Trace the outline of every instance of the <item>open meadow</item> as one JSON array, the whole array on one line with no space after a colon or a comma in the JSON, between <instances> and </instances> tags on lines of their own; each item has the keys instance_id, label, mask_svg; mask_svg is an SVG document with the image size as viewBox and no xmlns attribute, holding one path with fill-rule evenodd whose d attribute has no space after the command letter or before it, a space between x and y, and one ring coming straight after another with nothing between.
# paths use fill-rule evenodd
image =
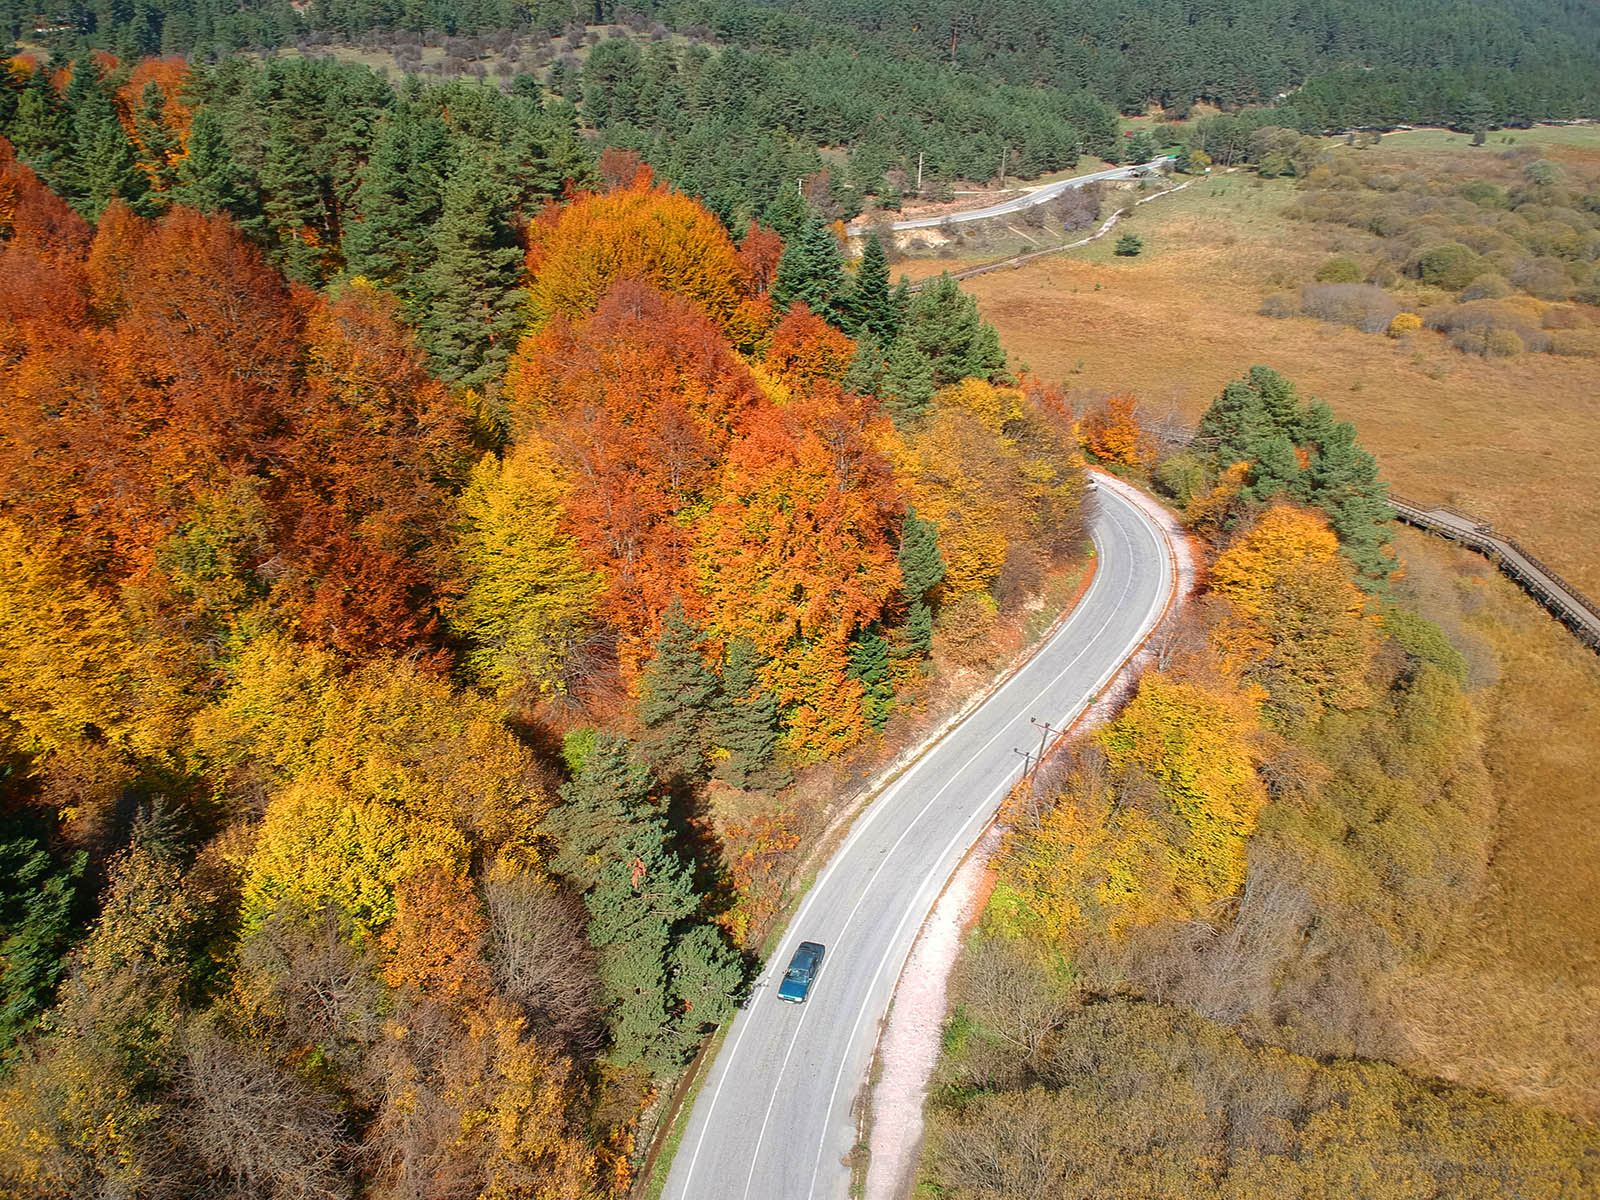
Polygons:
<instances>
[{"instance_id":1,"label":"open meadow","mask_svg":"<svg viewBox=\"0 0 1600 1200\"><path fill-rule=\"evenodd\" d=\"M1600 725L1600 658L1583 648L1482 557L1417 531L1402 529L1397 547L1408 568L1399 593L1440 623L1469 656L1477 706L1485 718L1486 754L1498 807L1487 885L1433 959L1415 970L1400 984L1399 1009L1407 1014L1407 1033L1418 1060L1445 1077L1593 1119L1600 1114L1600 859L1593 850L1600 823L1600 793L1594 785L1600 754L1593 731Z\"/></svg>"},{"instance_id":2,"label":"open meadow","mask_svg":"<svg viewBox=\"0 0 1600 1200\"><path fill-rule=\"evenodd\" d=\"M1512 358L1485 358L1457 351L1438 333L1422 332L1404 340L1305 318L1274 319L1259 314L1267 296L1310 280L1319 265L1361 240L1351 230L1291 218L1285 212L1298 193L1293 180L1222 174L1140 208L1124 227L1141 236L1144 252L1134 259L1113 256L1113 237L1014 269L971 278L963 285L976 296L1017 363L1068 387L1081 408L1101 395L1132 390L1152 418L1175 411L1192 422L1226 382L1257 362L1277 367L1357 424L1398 493L1452 503L1481 515L1528 545L1590 595L1600 594L1600 364L1594 359L1526 353ZM1499 168L1493 138L1515 136L1520 146L1546 139L1541 149L1555 161L1591 167L1600 160L1600 127L1546 128L1491 135L1491 146L1474 150L1444 142L1437 130L1387 136L1376 149L1334 151L1390 159L1396 168L1427 167L1431 158L1489 151L1486 168ZM915 277L999 256L956 249L949 258L895 267Z\"/></svg>"}]
</instances>

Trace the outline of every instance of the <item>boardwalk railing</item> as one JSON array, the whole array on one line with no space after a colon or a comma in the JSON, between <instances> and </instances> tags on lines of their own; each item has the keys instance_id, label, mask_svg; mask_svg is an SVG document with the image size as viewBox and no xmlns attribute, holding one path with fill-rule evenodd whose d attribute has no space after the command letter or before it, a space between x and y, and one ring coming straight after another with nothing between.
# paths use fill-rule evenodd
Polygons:
<instances>
[{"instance_id":1,"label":"boardwalk railing","mask_svg":"<svg viewBox=\"0 0 1600 1200\"><path fill-rule=\"evenodd\" d=\"M1399 520L1450 539L1486 555L1507 575L1572 631L1585 645L1600 651L1600 607L1513 539L1497 534L1488 522L1450 506L1428 506L1391 493L1388 498Z\"/></svg>"}]
</instances>

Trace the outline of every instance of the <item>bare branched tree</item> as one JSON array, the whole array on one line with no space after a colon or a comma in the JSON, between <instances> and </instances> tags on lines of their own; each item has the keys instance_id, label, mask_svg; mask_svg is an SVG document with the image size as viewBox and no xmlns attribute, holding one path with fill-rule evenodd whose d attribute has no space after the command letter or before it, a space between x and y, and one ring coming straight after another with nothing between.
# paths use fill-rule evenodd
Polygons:
<instances>
[{"instance_id":1,"label":"bare branched tree","mask_svg":"<svg viewBox=\"0 0 1600 1200\"><path fill-rule=\"evenodd\" d=\"M176 1081L184 1116L182 1138L188 1152L207 1167L210 1177L221 1185L208 1194L252 1200L341 1200L353 1193L347 1168L350 1148L339 1113L310 1084L260 1055L235 1044L208 1028L190 1030Z\"/></svg>"},{"instance_id":2,"label":"bare branched tree","mask_svg":"<svg viewBox=\"0 0 1600 1200\"><path fill-rule=\"evenodd\" d=\"M593 952L584 936L584 917L575 901L562 895L550 882L528 875L493 878L485 885L484 898L490 925L487 955L497 990L520 1007L535 1029L545 1032L579 1059L590 1057L600 1046L604 1033L598 1006L597 977Z\"/></svg>"}]
</instances>

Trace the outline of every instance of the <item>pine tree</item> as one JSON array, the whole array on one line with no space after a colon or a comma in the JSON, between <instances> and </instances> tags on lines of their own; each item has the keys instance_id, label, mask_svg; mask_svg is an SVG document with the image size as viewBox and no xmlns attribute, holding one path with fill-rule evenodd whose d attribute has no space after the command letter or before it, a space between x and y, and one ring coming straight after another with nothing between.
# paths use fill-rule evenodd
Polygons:
<instances>
[{"instance_id":1,"label":"pine tree","mask_svg":"<svg viewBox=\"0 0 1600 1200\"><path fill-rule=\"evenodd\" d=\"M713 741L729 755L718 766L718 775L737 788L778 787L788 781L772 768L779 737L779 713L777 697L760 683L759 672L762 662L759 652L746 639L734 639L728 648L721 673L719 693L713 717Z\"/></svg>"},{"instance_id":2,"label":"pine tree","mask_svg":"<svg viewBox=\"0 0 1600 1200\"><path fill-rule=\"evenodd\" d=\"M433 236L434 265L426 272L421 337L435 375L453 385L482 389L499 381L523 320L520 307L522 253L510 222L510 201L505 186L481 161L466 159L454 170L445 188L442 214Z\"/></svg>"},{"instance_id":3,"label":"pine tree","mask_svg":"<svg viewBox=\"0 0 1600 1200\"><path fill-rule=\"evenodd\" d=\"M670 958L670 991L677 1008L674 1037L670 1049L674 1067L689 1058L706 1028L719 1024L731 1017L745 980L744 965L720 928L707 924L698 924L689 928L674 944Z\"/></svg>"},{"instance_id":4,"label":"pine tree","mask_svg":"<svg viewBox=\"0 0 1600 1200\"><path fill-rule=\"evenodd\" d=\"M900 547L896 558L902 574L902 592L908 600L921 600L944 579L946 568L938 543L938 528L935 522L917 517L914 507L908 507L902 526Z\"/></svg>"},{"instance_id":5,"label":"pine tree","mask_svg":"<svg viewBox=\"0 0 1600 1200\"><path fill-rule=\"evenodd\" d=\"M431 233L442 212L444 180L450 155L449 134L442 122L430 114L418 115L404 105L379 132L353 200L358 217L346 223L343 244L348 270L389 288L409 301L415 298L435 253Z\"/></svg>"},{"instance_id":6,"label":"pine tree","mask_svg":"<svg viewBox=\"0 0 1600 1200\"><path fill-rule=\"evenodd\" d=\"M638 715L651 732L646 742L647 754L663 775L700 778L704 770L712 703L717 691L716 679L705 663L703 634L690 620L676 597L663 615L662 630L655 646L655 654L643 672Z\"/></svg>"},{"instance_id":7,"label":"pine tree","mask_svg":"<svg viewBox=\"0 0 1600 1200\"><path fill-rule=\"evenodd\" d=\"M71 143L68 155L61 165L60 184L64 193L76 209L91 220L96 220L112 198L121 198L137 211L141 209L149 180L138 167L136 153L118 118L113 98L93 56L85 53L75 61L64 101L71 116Z\"/></svg>"},{"instance_id":8,"label":"pine tree","mask_svg":"<svg viewBox=\"0 0 1600 1200\"><path fill-rule=\"evenodd\" d=\"M849 300L849 320L845 330L855 335L866 334L884 343L892 341L898 331L899 316L890 293L888 258L876 233L867 237Z\"/></svg>"},{"instance_id":9,"label":"pine tree","mask_svg":"<svg viewBox=\"0 0 1600 1200\"><path fill-rule=\"evenodd\" d=\"M997 381L1004 376L1005 360L995 328L981 318L974 298L962 291L956 282L947 273L927 282L911 301L900 340L910 342L932 365L934 385L945 386L968 376Z\"/></svg>"},{"instance_id":10,"label":"pine tree","mask_svg":"<svg viewBox=\"0 0 1600 1200\"><path fill-rule=\"evenodd\" d=\"M796 302L805 303L814 314L833 323L839 320L845 289L842 260L834 235L817 215L811 214L794 236L786 240L771 293L775 308L781 312Z\"/></svg>"},{"instance_id":11,"label":"pine tree","mask_svg":"<svg viewBox=\"0 0 1600 1200\"><path fill-rule=\"evenodd\" d=\"M1268 438L1271 424L1267 417L1260 392L1246 380L1235 380L1226 385L1223 391L1202 416L1197 428L1197 439L1203 445L1214 444L1218 465L1225 466L1237 462L1254 460L1256 449Z\"/></svg>"},{"instance_id":12,"label":"pine tree","mask_svg":"<svg viewBox=\"0 0 1600 1200\"><path fill-rule=\"evenodd\" d=\"M620 1067L644 1061L657 1068L670 1069L682 1045L674 1030L668 991L668 962L675 926L698 907L689 870L670 848L666 816L652 796L652 778L624 739L602 734L587 755L580 775L561 789L562 802L545 821L558 846L554 866L582 889L590 920L587 937L600 954L600 972L612 1023L611 1060Z\"/></svg>"},{"instance_id":13,"label":"pine tree","mask_svg":"<svg viewBox=\"0 0 1600 1200\"><path fill-rule=\"evenodd\" d=\"M1325 513L1342 547L1360 575L1359 583L1368 590L1377 590L1395 567L1394 556L1387 546L1389 524L1393 519L1393 509L1386 500L1387 485L1380 480L1376 458L1357 444L1355 427L1350 422L1334 422L1327 438L1311 450L1309 465L1305 473L1305 499Z\"/></svg>"},{"instance_id":14,"label":"pine tree","mask_svg":"<svg viewBox=\"0 0 1600 1200\"><path fill-rule=\"evenodd\" d=\"M896 425L902 427L912 424L927 411L935 391L935 368L932 362L909 337L902 336L892 344L886 357L884 371L879 389L884 408Z\"/></svg>"},{"instance_id":15,"label":"pine tree","mask_svg":"<svg viewBox=\"0 0 1600 1200\"><path fill-rule=\"evenodd\" d=\"M943 580L946 568L938 543L938 529L934 522L921 519L909 506L903 523L897 561L902 573L902 593L907 599L907 617L903 630L908 650L915 656L924 656L932 650L932 612L926 595Z\"/></svg>"},{"instance_id":16,"label":"pine tree","mask_svg":"<svg viewBox=\"0 0 1600 1200\"><path fill-rule=\"evenodd\" d=\"M320 282L327 251L323 239L326 232L325 207L321 179L312 165L309 146L286 110L286 100L276 104L269 120L269 132L260 174L264 199L263 210L277 243L275 257L290 278L307 283Z\"/></svg>"},{"instance_id":17,"label":"pine tree","mask_svg":"<svg viewBox=\"0 0 1600 1200\"><path fill-rule=\"evenodd\" d=\"M841 382L845 390L859 395L876 397L880 395L887 367L883 352L876 340L869 336L858 338L855 355Z\"/></svg>"},{"instance_id":18,"label":"pine tree","mask_svg":"<svg viewBox=\"0 0 1600 1200\"><path fill-rule=\"evenodd\" d=\"M1274 369L1259 365L1251 367L1248 376L1250 384L1261 397L1263 410L1272 430L1292 437L1300 415L1301 403L1297 388L1290 379Z\"/></svg>"},{"instance_id":19,"label":"pine tree","mask_svg":"<svg viewBox=\"0 0 1600 1200\"><path fill-rule=\"evenodd\" d=\"M78 178L83 191L77 207L91 220L97 220L112 199L121 199L139 215L151 215L146 199L149 188L148 178L139 166L135 150L118 123L101 128L87 154L77 165Z\"/></svg>"},{"instance_id":20,"label":"pine tree","mask_svg":"<svg viewBox=\"0 0 1600 1200\"><path fill-rule=\"evenodd\" d=\"M264 235L264 226L254 190L238 167L218 119L208 105L196 110L191 123L186 154L179 164L177 174L178 183L172 201L207 213L223 213L232 217L242 231L258 240Z\"/></svg>"},{"instance_id":21,"label":"pine tree","mask_svg":"<svg viewBox=\"0 0 1600 1200\"><path fill-rule=\"evenodd\" d=\"M846 677L860 682L864 688L863 713L873 729L882 730L892 709L894 695L890 677L891 660L887 641L876 632L865 632L852 643Z\"/></svg>"},{"instance_id":22,"label":"pine tree","mask_svg":"<svg viewBox=\"0 0 1600 1200\"><path fill-rule=\"evenodd\" d=\"M20 157L34 168L45 182L56 188L60 187L60 171L71 144L71 119L50 81L48 70L36 69L27 78L17 99L15 115L5 131Z\"/></svg>"},{"instance_id":23,"label":"pine tree","mask_svg":"<svg viewBox=\"0 0 1600 1200\"><path fill-rule=\"evenodd\" d=\"M134 122L141 148L139 163L151 186L146 206L154 213L158 213L170 206L172 195L178 184L177 164L182 154L181 142L167 124L165 96L157 82L151 81L142 92L140 109Z\"/></svg>"},{"instance_id":24,"label":"pine tree","mask_svg":"<svg viewBox=\"0 0 1600 1200\"><path fill-rule=\"evenodd\" d=\"M1294 445L1286 434L1277 433L1261 442L1256 449L1256 459L1247 493L1248 499L1263 500L1281 494L1300 499L1302 474Z\"/></svg>"}]
</instances>

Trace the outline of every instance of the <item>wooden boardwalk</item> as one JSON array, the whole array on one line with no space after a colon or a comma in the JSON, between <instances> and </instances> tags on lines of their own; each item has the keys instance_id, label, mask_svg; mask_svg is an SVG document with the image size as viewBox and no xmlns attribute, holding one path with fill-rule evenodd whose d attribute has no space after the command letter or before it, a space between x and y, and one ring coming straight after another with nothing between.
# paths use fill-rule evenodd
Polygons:
<instances>
[{"instance_id":1,"label":"wooden boardwalk","mask_svg":"<svg viewBox=\"0 0 1600 1200\"><path fill-rule=\"evenodd\" d=\"M1514 540L1496 533L1490 524L1450 506L1428 506L1390 493L1388 499L1399 519L1417 527L1443 536L1486 555L1506 574L1571 630L1586 645L1600 652L1600 608Z\"/></svg>"}]
</instances>

